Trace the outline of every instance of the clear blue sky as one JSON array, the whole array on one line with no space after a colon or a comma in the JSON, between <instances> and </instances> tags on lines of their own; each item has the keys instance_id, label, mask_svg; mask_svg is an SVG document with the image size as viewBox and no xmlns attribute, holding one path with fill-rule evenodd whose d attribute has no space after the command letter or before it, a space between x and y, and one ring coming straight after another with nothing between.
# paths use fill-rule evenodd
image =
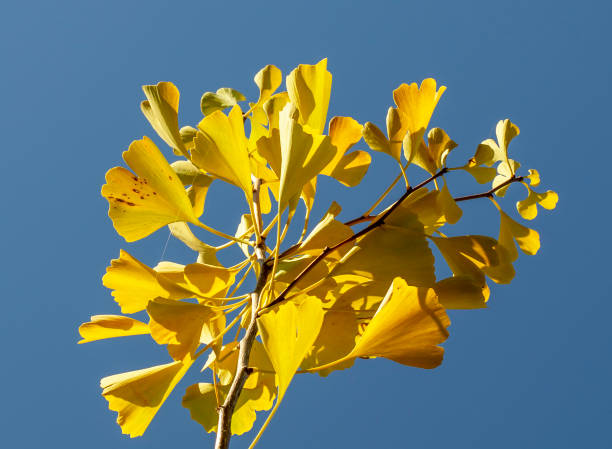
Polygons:
<instances>
[{"instance_id":1,"label":"clear blue sky","mask_svg":"<svg viewBox=\"0 0 612 449\"><path fill-rule=\"evenodd\" d=\"M100 279L110 259L125 248L150 265L160 260L168 232L162 230L144 241L130 246L116 235L106 214L107 204L99 193L107 168L121 164L121 153L133 139L154 134L139 110L142 85L171 80L182 90L181 124L198 122L200 94L228 85L252 97L257 94L251 77L265 64L276 64L285 74L299 63L314 63L327 56L334 79L330 115L348 115L382 124L396 86L431 76L448 87L431 124L445 128L467 157L481 140L491 136L496 121L508 117L522 129L512 148L517 159L541 172L544 187L556 190L561 196L557 211L541 213L532 225L541 232L542 248L538 256L518 259L516 280L509 286L494 286L490 308L473 312L451 311L452 327L444 364L433 372L409 368L382 360L357 362L356 367L324 378L299 376L260 443L262 448L371 447L404 448L612 448L609 426L612 420L611 296L608 168L612 161L609 135L612 69L609 1L479 1L383 2L361 1L255 2L155 1L9 1L4 2L0 19L1 94L0 121L3 145L1 271L4 305L0 336L5 345L0 380L2 386L1 439L5 447L121 448L212 447L213 441L179 404L185 387L196 380L195 374L180 385L156 417L144 437L132 440L122 435L98 388L99 377L166 362L167 354L144 338L76 346L78 325L91 315L119 312ZM358 192L372 196L386 185L390 166L382 155ZM206 204L209 221L233 231L237 223L225 218L223 208L235 193L218 190L224 198ZM476 210L465 226L497 236L497 216ZM340 198L349 218L364 207L338 187L329 194ZM165 258L179 257L179 243L170 243ZM247 447L249 436L233 440L233 448Z\"/></svg>"}]
</instances>

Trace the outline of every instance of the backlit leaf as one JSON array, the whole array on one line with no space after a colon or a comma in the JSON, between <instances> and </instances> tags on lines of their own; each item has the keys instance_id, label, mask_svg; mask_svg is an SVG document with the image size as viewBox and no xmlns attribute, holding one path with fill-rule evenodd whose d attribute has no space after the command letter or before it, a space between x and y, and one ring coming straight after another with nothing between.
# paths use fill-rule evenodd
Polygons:
<instances>
[{"instance_id":1,"label":"backlit leaf","mask_svg":"<svg viewBox=\"0 0 612 449\"><path fill-rule=\"evenodd\" d=\"M160 345L167 344L170 356L176 360L182 360L188 353L192 353L199 345L203 327L215 317L216 313L209 307L199 304L170 300L162 298L156 298L148 303L147 311L151 319L149 323L152 338Z\"/></svg>"},{"instance_id":2,"label":"backlit leaf","mask_svg":"<svg viewBox=\"0 0 612 449\"><path fill-rule=\"evenodd\" d=\"M332 77L331 73L327 71L327 59L324 59L315 65L309 65L301 64L288 75L286 79L287 90L290 100L297 108L299 112L299 123L304 126L307 130L316 134L321 134L324 130L331 91Z\"/></svg>"},{"instance_id":3,"label":"backlit leaf","mask_svg":"<svg viewBox=\"0 0 612 449\"><path fill-rule=\"evenodd\" d=\"M103 390L102 394L109 403L109 409L118 413L117 422L120 426L123 433L135 437L142 435L159 409L193 362L188 359L182 361L177 361L167 364L105 377L100 381L100 385Z\"/></svg>"},{"instance_id":4,"label":"backlit leaf","mask_svg":"<svg viewBox=\"0 0 612 449\"><path fill-rule=\"evenodd\" d=\"M249 157L247 149L247 142L244 132L242 113L239 106L234 106L227 117L220 111L216 111L205 117L198 125L200 131L195 138L195 147L192 151L192 159L193 163L210 174L237 186L242 189L248 202L252 202L252 189Z\"/></svg>"},{"instance_id":5,"label":"backlit leaf","mask_svg":"<svg viewBox=\"0 0 612 449\"><path fill-rule=\"evenodd\" d=\"M241 101L245 101L246 99L243 94L234 89L228 88L219 88L216 93L208 92L204 93L201 99L201 107L202 113L206 116L218 110L222 110L226 108L235 106Z\"/></svg>"},{"instance_id":6,"label":"backlit leaf","mask_svg":"<svg viewBox=\"0 0 612 449\"><path fill-rule=\"evenodd\" d=\"M82 338L78 343L80 344L98 340L125 336L149 334L150 332L147 324L129 317L117 315L93 315L90 322L84 323L79 327L79 332Z\"/></svg>"},{"instance_id":7,"label":"backlit leaf","mask_svg":"<svg viewBox=\"0 0 612 449\"><path fill-rule=\"evenodd\" d=\"M135 241L147 236L163 226L178 221L190 222L195 224L199 223L189 199L180 180L156 146L148 137L134 141L123 155L124 159L137 176L122 167L116 167L108 171L106 175L107 184L102 187L102 194L109 202L109 215L117 232L129 242Z\"/></svg>"},{"instance_id":8,"label":"backlit leaf","mask_svg":"<svg viewBox=\"0 0 612 449\"><path fill-rule=\"evenodd\" d=\"M180 133L178 124L179 92L175 85L169 82L160 82L156 85L147 85L142 87L147 99L141 103L141 110L147 119L158 134L171 148L175 149L177 153L188 157L188 153L184 144Z\"/></svg>"}]
</instances>

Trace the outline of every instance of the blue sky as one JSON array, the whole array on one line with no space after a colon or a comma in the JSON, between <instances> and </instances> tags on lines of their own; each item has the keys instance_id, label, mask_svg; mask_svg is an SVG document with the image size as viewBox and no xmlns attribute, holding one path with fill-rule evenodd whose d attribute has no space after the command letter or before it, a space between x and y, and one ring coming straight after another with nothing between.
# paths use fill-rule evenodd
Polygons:
<instances>
[{"instance_id":1,"label":"blue sky","mask_svg":"<svg viewBox=\"0 0 612 449\"><path fill-rule=\"evenodd\" d=\"M0 42L4 173L1 179L3 207L2 270L4 308L0 336L5 345L0 381L4 388L0 419L4 444L11 447L161 448L176 443L190 447L212 447L213 441L179 404L183 391L197 376L183 382L159 412L144 437L131 440L122 434L98 389L99 377L166 362L167 354L144 338L76 346L78 325L91 315L119 312L100 279L108 263L124 247L149 264L182 255L179 243L171 241L165 250L166 230L130 246L114 233L100 189L107 169L122 164L121 154L132 140L154 133L140 112L141 85L171 80L181 89L181 124L194 124L200 119L200 94L228 85L253 98L257 93L251 77L265 64L275 64L286 74L299 63L314 63L327 56L334 81L329 115L348 115L382 125L397 85L433 77L448 87L430 124L444 128L467 158L481 140L492 136L496 121L508 117L522 129L510 151L527 168L538 168L545 188L557 191L561 199L555 212L541 212L531 225L541 233L542 249L536 257L521 256L513 284L494 287L489 309L469 312L454 311L444 364L434 371L417 370L382 360L358 362L354 368L325 377L299 375L259 445L265 448L363 447L418 448L610 447L612 361L609 322L611 303L608 165L612 162L609 139L611 61L608 1L521 1L343 2L231 2L177 1L81 2L6 1L0 19ZM381 154L355 195L331 184L320 200L340 199L347 219L362 212L365 203L387 185L392 164ZM228 207L237 192L219 189L205 212L211 223L233 231L237 223ZM477 205L469 207L463 229L497 236L497 215ZM248 447L249 436L234 439L233 448ZM514 210L513 196L503 203L507 211Z\"/></svg>"}]
</instances>

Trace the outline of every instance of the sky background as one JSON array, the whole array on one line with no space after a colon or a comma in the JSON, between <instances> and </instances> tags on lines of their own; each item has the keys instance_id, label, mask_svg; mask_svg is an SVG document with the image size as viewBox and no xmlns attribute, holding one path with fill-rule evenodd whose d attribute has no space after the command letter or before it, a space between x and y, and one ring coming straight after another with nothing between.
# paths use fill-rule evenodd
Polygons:
<instances>
[{"instance_id":1,"label":"sky background","mask_svg":"<svg viewBox=\"0 0 612 449\"><path fill-rule=\"evenodd\" d=\"M374 447L403 448L612 448L609 426L612 418L611 296L608 169L612 161L609 137L612 69L609 1L405 1L263 2L145 1L5 1L0 19L0 123L3 139L1 271L3 307L0 336L5 345L0 380L3 386L0 428L4 447L122 448L213 447L213 440L179 403L186 387L197 380L197 370L178 386L141 439L123 436L98 387L100 377L168 362L167 352L143 336L78 345L77 326L91 315L120 312L100 278L121 247L152 266L162 258L186 263L180 242L171 240L164 251L168 233L164 228L144 241L129 245L114 233L100 189L107 169L122 164L121 154L132 140L155 134L140 112L141 86L167 79L181 89L180 124L196 124L201 117L198 103L203 92L228 86L256 99L255 73L266 64L275 64L285 75L299 63L313 64L325 57L334 77L329 115L347 115L382 126L396 86L432 77L448 87L431 121L460 144L448 162L462 163L483 139L493 137L496 121L508 117L522 129L510 152L526 168L538 168L542 177L541 190L554 189L561 197L556 211L541 211L531 226L541 233L542 248L536 257L521 256L515 265L517 275L512 285L492 285L492 299L487 310L450 312L452 324L443 365L432 372L405 367L385 360L358 361L355 367L326 377L298 376L261 441L261 448ZM378 154L364 182L354 192L324 181L318 194L320 215L334 198L344 206L343 219L359 215L396 174L387 156ZM241 194L215 185L208 196L204 221L232 232L237 225L234 201ZM459 231L497 235L498 217L491 206L469 205ZM519 188L501 205L511 213L524 192ZM232 439L232 448L247 448L254 433ZM481 185L459 183L467 194L482 191Z\"/></svg>"}]
</instances>

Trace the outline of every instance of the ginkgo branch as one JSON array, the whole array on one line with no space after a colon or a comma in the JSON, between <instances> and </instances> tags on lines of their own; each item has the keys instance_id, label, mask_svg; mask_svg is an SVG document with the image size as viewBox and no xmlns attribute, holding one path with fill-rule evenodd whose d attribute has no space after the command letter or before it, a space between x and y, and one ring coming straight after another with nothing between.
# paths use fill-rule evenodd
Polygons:
<instances>
[{"instance_id":1,"label":"ginkgo branch","mask_svg":"<svg viewBox=\"0 0 612 449\"><path fill-rule=\"evenodd\" d=\"M407 198L413 193L444 174L449 170L445 167L429 178L414 187L409 187L399 199L383 212L377 216L375 221L353 235L330 247L325 247L322 252L305 267L299 275L290 282L285 289L281 292L277 298L264 307L260 309L260 313L278 304L286 299L286 296L291 289L320 262L332 252L346 244L356 240L383 224L385 219Z\"/></svg>"},{"instance_id":2,"label":"ginkgo branch","mask_svg":"<svg viewBox=\"0 0 612 449\"><path fill-rule=\"evenodd\" d=\"M470 200L481 198L487 198L487 197L491 198L495 192L503 188L512 183L517 182L521 182L524 178L524 176L517 177L513 176L507 180L494 188L490 189L489 191L478 194L470 195L454 198L455 202L465 201Z\"/></svg>"}]
</instances>

